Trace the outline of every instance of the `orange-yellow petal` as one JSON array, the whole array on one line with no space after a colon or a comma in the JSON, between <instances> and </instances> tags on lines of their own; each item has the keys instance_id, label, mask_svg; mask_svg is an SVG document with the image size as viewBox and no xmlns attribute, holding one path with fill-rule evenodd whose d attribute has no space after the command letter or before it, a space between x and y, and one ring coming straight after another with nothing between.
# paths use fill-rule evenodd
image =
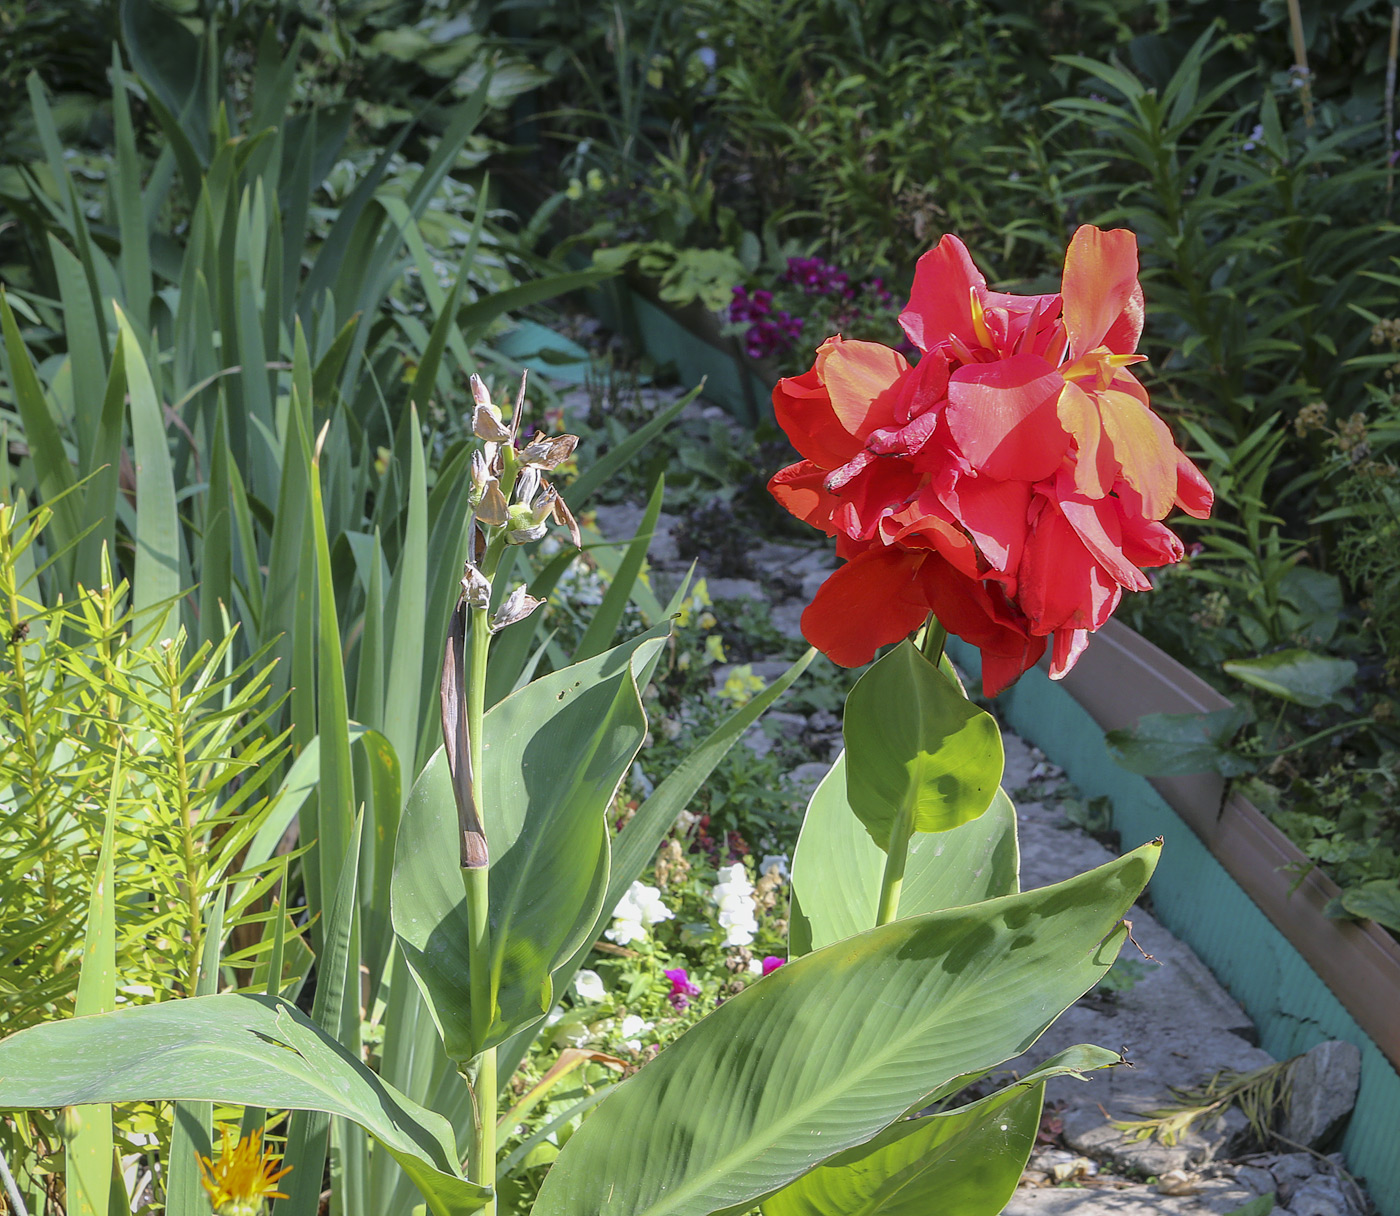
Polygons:
<instances>
[{"instance_id":1,"label":"orange-yellow petal","mask_svg":"<svg viewBox=\"0 0 1400 1216\"><path fill-rule=\"evenodd\" d=\"M1126 393L1111 389L1092 394L1098 405L1106 436L1123 478L1142 496L1144 516L1153 519L1163 519L1170 510L1176 497L1178 476L1177 467L1178 451L1170 431L1161 419L1134 397Z\"/></svg>"},{"instance_id":2,"label":"orange-yellow petal","mask_svg":"<svg viewBox=\"0 0 1400 1216\"><path fill-rule=\"evenodd\" d=\"M1141 331L1142 315L1142 293L1139 282L1136 236L1129 230L1101 230L1085 224L1076 231L1067 250L1062 289L1064 322L1070 338L1069 357L1073 360L1104 344L1116 353L1128 353L1135 349Z\"/></svg>"}]
</instances>

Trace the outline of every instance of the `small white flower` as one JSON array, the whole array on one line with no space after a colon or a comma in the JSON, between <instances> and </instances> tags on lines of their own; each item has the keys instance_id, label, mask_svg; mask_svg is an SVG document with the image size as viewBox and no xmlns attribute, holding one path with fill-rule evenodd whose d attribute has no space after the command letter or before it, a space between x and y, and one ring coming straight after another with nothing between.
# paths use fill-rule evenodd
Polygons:
<instances>
[{"instance_id":1,"label":"small white flower","mask_svg":"<svg viewBox=\"0 0 1400 1216\"><path fill-rule=\"evenodd\" d=\"M763 973L763 968L761 960L754 958L749 961L747 969L750 975L757 977L761 977Z\"/></svg>"},{"instance_id":2,"label":"small white flower","mask_svg":"<svg viewBox=\"0 0 1400 1216\"><path fill-rule=\"evenodd\" d=\"M628 1014L622 1019L619 1029L623 1037L631 1039L636 1037L653 1029L655 1023L646 1021L636 1014Z\"/></svg>"},{"instance_id":3,"label":"small white flower","mask_svg":"<svg viewBox=\"0 0 1400 1216\"><path fill-rule=\"evenodd\" d=\"M593 1003L600 1003L607 997L606 989L601 978L595 971L588 969L581 969L576 975L574 981L574 988L581 999Z\"/></svg>"}]
</instances>

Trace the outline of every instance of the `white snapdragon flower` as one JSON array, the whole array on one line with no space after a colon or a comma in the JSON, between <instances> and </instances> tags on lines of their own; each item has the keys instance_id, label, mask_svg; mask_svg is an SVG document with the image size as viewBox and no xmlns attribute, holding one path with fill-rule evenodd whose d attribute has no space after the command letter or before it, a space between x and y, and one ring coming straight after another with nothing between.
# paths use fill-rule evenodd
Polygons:
<instances>
[{"instance_id":1,"label":"white snapdragon flower","mask_svg":"<svg viewBox=\"0 0 1400 1216\"><path fill-rule=\"evenodd\" d=\"M656 924L674 917L674 913L665 905L658 888L634 881L617 906L612 926L605 934L608 939L622 946L646 937L648 932L647 926Z\"/></svg>"},{"instance_id":2,"label":"white snapdragon flower","mask_svg":"<svg viewBox=\"0 0 1400 1216\"><path fill-rule=\"evenodd\" d=\"M592 1003L600 1003L607 997L606 989L601 978L595 971L588 969L581 969L574 978L574 987L579 997L585 1001Z\"/></svg>"},{"instance_id":3,"label":"white snapdragon flower","mask_svg":"<svg viewBox=\"0 0 1400 1216\"><path fill-rule=\"evenodd\" d=\"M754 889L741 862L718 870L719 882L712 888L711 896L718 908L718 923L726 933L721 945L725 947L746 946L754 940L758 929L753 898Z\"/></svg>"},{"instance_id":4,"label":"white snapdragon flower","mask_svg":"<svg viewBox=\"0 0 1400 1216\"><path fill-rule=\"evenodd\" d=\"M756 977L762 977L763 973L763 965L760 959L754 958L749 961L747 970L749 974Z\"/></svg>"}]
</instances>

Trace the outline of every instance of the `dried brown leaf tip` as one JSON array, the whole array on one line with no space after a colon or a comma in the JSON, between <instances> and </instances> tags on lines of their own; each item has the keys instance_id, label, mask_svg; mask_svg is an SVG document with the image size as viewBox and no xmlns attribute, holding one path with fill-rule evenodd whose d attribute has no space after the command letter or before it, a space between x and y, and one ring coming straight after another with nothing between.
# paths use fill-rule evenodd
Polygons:
<instances>
[{"instance_id":1,"label":"dried brown leaf tip","mask_svg":"<svg viewBox=\"0 0 1400 1216\"><path fill-rule=\"evenodd\" d=\"M460 839L460 863L463 869L485 869L488 865L487 840L475 798L468 725L468 712L464 661L470 624L469 615L475 600L480 600L484 586L485 602L489 603L490 585L469 562L464 571L462 590L450 621L440 681L440 709L446 759L457 809Z\"/></svg>"}]
</instances>

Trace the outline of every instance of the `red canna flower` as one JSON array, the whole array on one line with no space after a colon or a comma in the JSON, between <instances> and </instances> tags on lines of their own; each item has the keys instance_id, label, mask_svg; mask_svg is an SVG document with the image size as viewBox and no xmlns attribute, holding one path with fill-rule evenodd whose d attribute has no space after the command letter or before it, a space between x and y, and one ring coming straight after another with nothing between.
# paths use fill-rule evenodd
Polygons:
<instances>
[{"instance_id":1,"label":"red canna flower","mask_svg":"<svg viewBox=\"0 0 1400 1216\"><path fill-rule=\"evenodd\" d=\"M1211 510L1213 491L1175 442L1131 371L1144 317L1134 234L1083 226L1071 240L1059 295L1023 297L989 291L961 241L949 235L920 259L901 327L922 356L914 367L896 351L878 344L828 338L808 373L778 382L773 397L777 419L804 460L775 475L769 489L787 510L834 537L843 565L824 583L802 617L805 636L838 663L854 667L868 662L879 647L905 637L932 612L948 630L981 648L986 694L995 695L1052 648L1051 677L1063 676L1127 590L1150 587L1141 569L1173 563L1182 557L1181 541L1161 521L1175 506L1200 519Z\"/></svg>"}]
</instances>

